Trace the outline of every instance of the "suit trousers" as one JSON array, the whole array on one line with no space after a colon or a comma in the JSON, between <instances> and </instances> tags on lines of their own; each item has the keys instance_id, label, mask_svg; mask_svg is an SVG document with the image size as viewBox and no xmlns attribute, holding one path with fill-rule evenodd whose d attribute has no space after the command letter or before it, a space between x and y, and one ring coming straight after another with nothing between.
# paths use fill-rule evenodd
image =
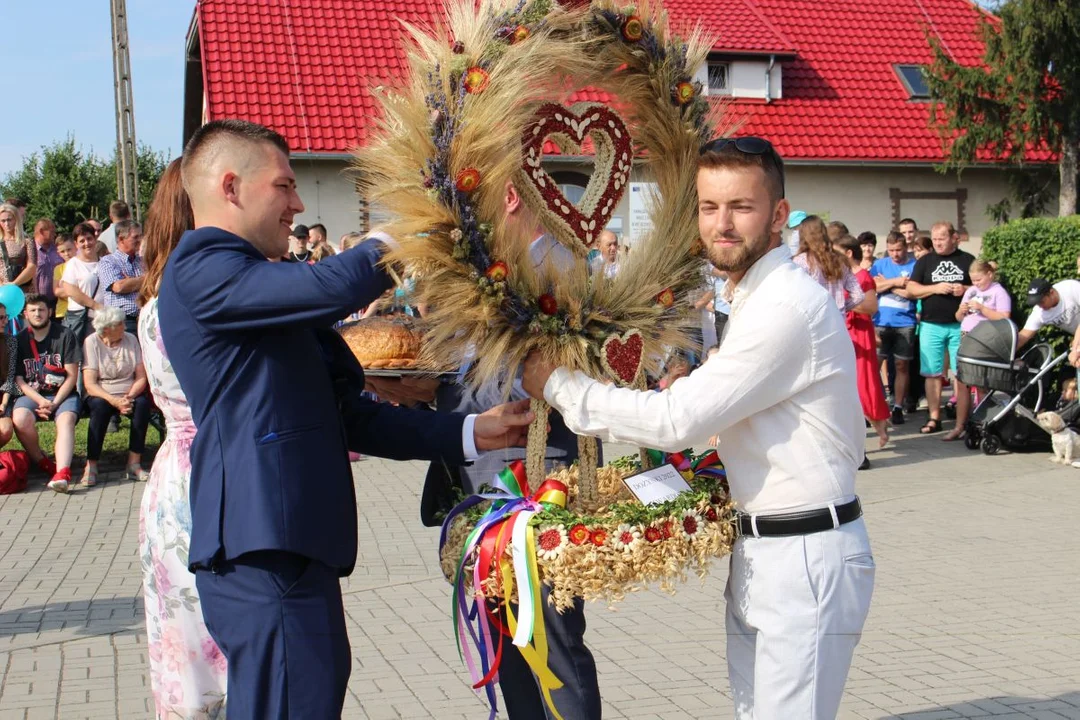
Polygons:
<instances>
[{"instance_id":1,"label":"suit trousers","mask_svg":"<svg viewBox=\"0 0 1080 720\"><path fill-rule=\"evenodd\" d=\"M313 559L282 551L258 551L223 563L214 570L196 570L196 583L207 629L228 660L228 713L230 720L337 720L341 715L351 668L351 652L345 624L338 570Z\"/></svg>"},{"instance_id":2,"label":"suit trousers","mask_svg":"<svg viewBox=\"0 0 1080 720\"><path fill-rule=\"evenodd\" d=\"M586 626L582 600L578 597L573 608L559 614L553 605L548 603L548 587L542 586L543 613L549 649L548 666L564 686L552 692L552 701L564 720L601 720L602 708L595 661L584 641ZM551 720L554 716L549 713L536 679L525 659L509 637L505 637L499 674L499 682L509 720ZM492 637L497 637L498 629L491 625Z\"/></svg>"},{"instance_id":3,"label":"suit trousers","mask_svg":"<svg viewBox=\"0 0 1080 720\"><path fill-rule=\"evenodd\" d=\"M852 658L868 613L874 584L875 566L863 518L828 531L790 537L738 538L730 560L730 573L726 593L727 656L736 720L832 720L837 715Z\"/></svg>"}]
</instances>

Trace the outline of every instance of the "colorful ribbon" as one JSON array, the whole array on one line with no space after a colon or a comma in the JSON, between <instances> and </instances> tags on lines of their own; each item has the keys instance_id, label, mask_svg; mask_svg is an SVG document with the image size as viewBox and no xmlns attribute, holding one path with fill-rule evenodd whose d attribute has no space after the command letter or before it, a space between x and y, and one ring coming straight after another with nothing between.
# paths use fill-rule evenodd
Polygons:
<instances>
[{"instance_id":1,"label":"colorful ribbon","mask_svg":"<svg viewBox=\"0 0 1080 720\"><path fill-rule=\"evenodd\" d=\"M671 463L688 482L696 477L708 477L726 479L726 471L716 451L712 450L705 453L695 459L691 450L667 454L657 450L649 449L646 452L653 467L657 467L666 463Z\"/></svg>"},{"instance_id":2,"label":"colorful ribbon","mask_svg":"<svg viewBox=\"0 0 1080 720\"><path fill-rule=\"evenodd\" d=\"M555 718L562 720L552 701L551 692L564 686L547 665L548 651L537 558L535 530L528 522L534 515L552 507L567 507L567 486L555 480L547 478L531 496L523 462L516 461L495 476L495 485L501 492L473 495L454 508L445 519L440 534L440 555L446 543L449 530L455 517L484 501L490 501L490 506L468 535L458 561L453 582L453 616L459 653L469 669L474 689L483 688L491 709L489 720L494 720L497 710L495 690L505 637L510 637L538 679L545 700ZM503 624L496 606L486 600L481 586L494 572L503 594L507 623ZM470 604L466 589L466 563L475 552L476 558L472 576L473 596ZM515 583L518 591L518 617L512 612L511 599ZM479 668L469 648L470 639L479 659ZM506 559L505 550L511 542L511 559ZM490 626L499 630L497 641L492 636Z\"/></svg>"}]
</instances>

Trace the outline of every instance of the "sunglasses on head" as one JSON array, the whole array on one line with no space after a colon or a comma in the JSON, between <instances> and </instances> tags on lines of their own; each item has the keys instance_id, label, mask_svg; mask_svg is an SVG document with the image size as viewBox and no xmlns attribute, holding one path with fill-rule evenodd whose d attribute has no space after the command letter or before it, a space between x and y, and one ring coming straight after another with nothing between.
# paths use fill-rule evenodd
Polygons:
<instances>
[{"instance_id":1,"label":"sunglasses on head","mask_svg":"<svg viewBox=\"0 0 1080 720\"><path fill-rule=\"evenodd\" d=\"M745 155L764 156L776 167L780 174L781 180L781 196L784 196L784 172L782 162L771 143L763 138L750 136L734 138L718 138L703 145L700 152L701 156L711 152L721 153L732 147L737 151Z\"/></svg>"}]
</instances>

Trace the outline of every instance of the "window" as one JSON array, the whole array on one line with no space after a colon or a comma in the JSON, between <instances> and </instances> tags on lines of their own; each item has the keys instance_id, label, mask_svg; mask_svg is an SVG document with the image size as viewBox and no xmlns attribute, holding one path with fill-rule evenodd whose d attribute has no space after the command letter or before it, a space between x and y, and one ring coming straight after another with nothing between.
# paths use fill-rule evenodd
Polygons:
<instances>
[{"instance_id":1,"label":"window","mask_svg":"<svg viewBox=\"0 0 1080 720\"><path fill-rule=\"evenodd\" d=\"M576 183L568 183L558 185L559 189L567 200L574 205L578 207L586 191L586 187Z\"/></svg>"},{"instance_id":2,"label":"window","mask_svg":"<svg viewBox=\"0 0 1080 720\"><path fill-rule=\"evenodd\" d=\"M730 75L730 64L725 62L710 62L708 65L708 94L713 95L718 95L731 94Z\"/></svg>"},{"instance_id":3,"label":"window","mask_svg":"<svg viewBox=\"0 0 1080 720\"><path fill-rule=\"evenodd\" d=\"M894 69L908 91L911 99L930 99L930 93L928 85L926 81L926 70L925 66L913 65L897 65Z\"/></svg>"},{"instance_id":4,"label":"window","mask_svg":"<svg viewBox=\"0 0 1080 720\"><path fill-rule=\"evenodd\" d=\"M555 182L565 198L576 207L580 207L580 202L583 198L590 180L589 176L583 173L574 171L561 170L550 172L551 177Z\"/></svg>"}]
</instances>

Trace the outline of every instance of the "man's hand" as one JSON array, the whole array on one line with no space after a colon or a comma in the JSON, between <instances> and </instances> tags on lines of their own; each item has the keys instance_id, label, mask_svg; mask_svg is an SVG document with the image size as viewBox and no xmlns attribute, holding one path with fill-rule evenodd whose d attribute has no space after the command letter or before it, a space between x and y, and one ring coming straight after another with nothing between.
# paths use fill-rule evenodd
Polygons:
<instances>
[{"instance_id":1,"label":"man's hand","mask_svg":"<svg viewBox=\"0 0 1080 720\"><path fill-rule=\"evenodd\" d=\"M528 399L497 406L477 416L474 427L474 441L477 450L482 452L516 446L524 446L528 435L528 427L534 418L534 414L529 410L530 400Z\"/></svg>"},{"instance_id":2,"label":"man's hand","mask_svg":"<svg viewBox=\"0 0 1080 720\"><path fill-rule=\"evenodd\" d=\"M955 283L951 285L952 289L951 294L957 297L962 297L966 291L965 286L959 283Z\"/></svg>"},{"instance_id":3,"label":"man's hand","mask_svg":"<svg viewBox=\"0 0 1080 720\"><path fill-rule=\"evenodd\" d=\"M48 420L51 416L54 409L54 404L50 401L43 399L35 410L35 414L41 419Z\"/></svg>"},{"instance_id":4,"label":"man's hand","mask_svg":"<svg viewBox=\"0 0 1080 720\"><path fill-rule=\"evenodd\" d=\"M382 400L400 405L411 406L418 404L429 404L435 400L435 392L441 382L436 378L410 376L394 378L365 376L366 390L375 394Z\"/></svg>"},{"instance_id":5,"label":"man's hand","mask_svg":"<svg viewBox=\"0 0 1080 720\"><path fill-rule=\"evenodd\" d=\"M525 391L532 397L540 400L544 400L544 389L549 378L556 367L543 360L541 355L534 350L526 359L523 369L522 384Z\"/></svg>"}]
</instances>

